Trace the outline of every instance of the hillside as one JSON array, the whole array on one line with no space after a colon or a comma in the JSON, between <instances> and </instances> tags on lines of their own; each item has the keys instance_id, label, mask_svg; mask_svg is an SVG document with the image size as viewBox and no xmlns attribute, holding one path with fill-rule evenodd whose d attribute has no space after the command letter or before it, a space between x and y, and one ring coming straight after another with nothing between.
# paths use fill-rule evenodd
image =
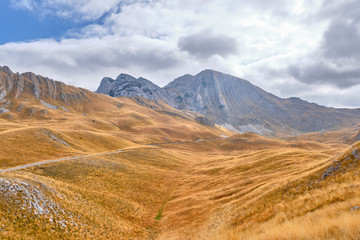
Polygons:
<instances>
[{"instance_id":1,"label":"hillside","mask_svg":"<svg viewBox=\"0 0 360 240\"><path fill-rule=\"evenodd\" d=\"M200 113L178 110L168 105L160 99L148 100L143 97L113 97L70 86L30 73L20 74L11 72L9 68L3 67L0 72L0 88L2 112L0 116L0 143L3 147L0 156L0 239L7 239L225 239L355 239L360 234L358 226L360 194L359 157L360 144L357 140L360 127L358 123L336 130L287 136L280 139L267 137L252 133L239 134L217 125L211 126ZM121 80L134 87L138 80L123 74ZM143 86L152 87L149 82L141 79Z\"/></svg>"},{"instance_id":2,"label":"hillside","mask_svg":"<svg viewBox=\"0 0 360 240\"><path fill-rule=\"evenodd\" d=\"M117 99L83 89L74 87L31 73L16 74L6 67L2 67L0 71L0 92L1 98L0 105L2 113L0 113L0 143L6 147L0 154L0 168L53 158L106 151L143 144L192 140L217 137L231 133L225 129L205 125L195 119L202 118L199 114L185 114L163 103L154 104L140 98L133 99L123 98Z\"/></svg>"},{"instance_id":3,"label":"hillside","mask_svg":"<svg viewBox=\"0 0 360 240\"><path fill-rule=\"evenodd\" d=\"M107 94L113 96L124 96L128 97L139 96L155 100L162 100L171 106L180 110L188 110L197 112L202 114L217 124L239 132L253 132L264 135L278 135L279 133L296 134L309 132L329 130L346 126L360 119L360 110L341 109L329 108L295 98L282 99L259 88L247 81L236 77L211 70L205 70L194 76L186 75L178 78L161 88L142 78L138 79L128 76L126 79L131 79L131 83L123 78L126 75L121 75L115 80L111 80L111 85L106 83L110 81L108 77L103 79L97 92Z\"/></svg>"},{"instance_id":4,"label":"hillside","mask_svg":"<svg viewBox=\"0 0 360 240\"><path fill-rule=\"evenodd\" d=\"M0 223L7 232L0 232L4 236L20 237L25 235L34 239L65 238L116 239L121 238L150 239L300 239L316 237L323 239L333 239L333 235L345 239L351 239L351 236L359 234L357 226L358 213L355 209L358 205L359 196L357 187L358 177L356 173L359 166L352 164L358 162L355 157L345 160L348 153L352 154L354 147L337 159L350 163L346 167L333 171L333 165L339 166L330 159L343 151L315 142L290 142L268 139L252 134L244 134L225 139L168 144L154 147L144 146L126 149L121 153L57 162L2 174L0 189L1 198L0 209L14 209L0 212L4 217ZM40 202L41 209L31 203ZM299 233L295 229L306 229ZM16 188L20 191L8 191ZM330 175L323 179L324 174ZM316 218L317 224L313 223Z\"/></svg>"}]
</instances>

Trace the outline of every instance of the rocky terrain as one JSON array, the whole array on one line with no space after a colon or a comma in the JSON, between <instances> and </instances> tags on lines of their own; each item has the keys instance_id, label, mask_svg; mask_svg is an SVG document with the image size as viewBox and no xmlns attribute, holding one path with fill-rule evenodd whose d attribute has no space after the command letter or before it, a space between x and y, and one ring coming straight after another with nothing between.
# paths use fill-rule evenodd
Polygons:
<instances>
[{"instance_id":1,"label":"rocky terrain","mask_svg":"<svg viewBox=\"0 0 360 240\"><path fill-rule=\"evenodd\" d=\"M281 132L296 134L310 132L327 130L343 126L360 119L360 110L339 109L329 108L305 101L298 98L280 98L255 86L248 81L226 74L210 70L205 70L194 76L188 74L178 78L161 88L147 80L142 78L136 79L128 75L122 74L115 80L108 78L104 78L96 92L105 94L116 97L121 96L131 97L136 96L154 100L162 100L168 104L180 110L194 111L202 114L214 123L239 132L253 132L265 135L271 135Z\"/></svg>"},{"instance_id":2,"label":"rocky terrain","mask_svg":"<svg viewBox=\"0 0 360 240\"><path fill-rule=\"evenodd\" d=\"M157 100L165 98L162 96L160 87L154 84L150 81L144 78L139 78L137 79L129 75L125 74L120 74L115 80L107 77L103 78L99 87L96 92L106 94L113 97L119 96L136 97L134 96L142 97L148 99L152 99Z\"/></svg>"},{"instance_id":3,"label":"rocky terrain","mask_svg":"<svg viewBox=\"0 0 360 240\"><path fill-rule=\"evenodd\" d=\"M56 110L59 112L70 112L70 110L79 109L84 110L84 106L90 102L90 95L94 93L87 90L70 86L58 81L53 80L30 72L20 74L18 73L13 73L7 66L1 67L0 65L0 114L7 115L9 119L14 117L14 114L32 117L44 117L48 115L51 110Z\"/></svg>"},{"instance_id":4,"label":"rocky terrain","mask_svg":"<svg viewBox=\"0 0 360 240\"><path fill-rule=\"evenodd\" d=\"M87 100L86 94L88 91L78 88L68 86L61 82L52 80L48 78L40 76L30 72L25 73L21 74L17 73L13 73L7 66L1 67L0 65L0 101L4 101L8 97L13 97L17 98L20 97L27 92L33 93L35 97L39 99L43 96L50 97L55 100L59 100L69 105L70 104L76 102L80 103Z\"/></svg>"}]
</instances>

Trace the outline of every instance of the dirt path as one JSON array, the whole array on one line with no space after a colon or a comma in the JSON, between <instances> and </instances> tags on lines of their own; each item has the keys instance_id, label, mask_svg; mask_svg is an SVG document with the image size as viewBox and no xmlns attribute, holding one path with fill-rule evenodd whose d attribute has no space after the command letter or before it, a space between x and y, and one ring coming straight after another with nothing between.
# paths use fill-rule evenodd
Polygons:
<instances>
[{"instance_id":1,"label":"dirt path","mask_svg":"<svg viewBox=\"0 0 360 240\"><path fill-rule=\"evenodd\" d=\"M185 141L177 141L171 142L157 143L153 143L147 144L145 145L154 146L168 145L173 144L182 144L198 142L209 141L223 139L228 137L217 137L215 138L209 138L193 140Z\"/></svg>"},{"instance_id":2,"label":"dirt path","mask_svg":"<svg viewBox=\"0 0 360 240\"><path fill-rule=\"evenodd\" d=\"M43 165L44 164L58 162L70 160L74 160L84 158L99 156L114 154L124 152L124 150L118 150L116 151L109 152L94 154L86 155L70 157L57 159L44 161L38 162L33 163L15 167L6 169L0 169L0 173L23 169L35 166Z\"/></svg>"},{"instance_id":3,"label":"dirt path","mask_svg":"<svg viewBox=\"0 0 360 240\"><path fill-rule=\"evenodd\" d=\"M130 149L126 150L118 150L109 152L94 154L78 156L69 157L56 159L38 162L33 163L15 167L6 169L0 169L0 174L6 172L18 170L50 163L65 161L70 160L74 160L84 158L99 156L114 154L115 154L127 151L132 151L135 149ZM220 139L224 139L222 137L218 138L198 139L197 140L189 141L178 141L174 142L156 143L147 144L145 145L152 146L159 146L169 144L182 144L195 142L208 141Z\"/></svg>"}]
</instances>

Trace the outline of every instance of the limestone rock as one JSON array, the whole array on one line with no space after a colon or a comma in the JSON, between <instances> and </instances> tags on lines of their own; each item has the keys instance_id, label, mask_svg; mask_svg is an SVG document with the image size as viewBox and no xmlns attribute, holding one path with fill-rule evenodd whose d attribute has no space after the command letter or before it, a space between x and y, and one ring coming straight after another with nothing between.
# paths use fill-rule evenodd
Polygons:
<instances>
[{"instance_id":1,"label":"limestone rock","mask_svg":"<svg viewBox=\"0 0 360 240\"><path fill-rule=\"evenodd\" d=\"M13 97L18 98L25 92L30 93L41 102L45 102L55 100L59 100L63 102L62 105L70 105L75 103L79 104L90 100L87 96L87 90L65 85L64 83L40 76L30 72L25 73L21 74L18 73L14 74L7 66L1 67L0 65L0 101L4 101ZM0 107L2 107L1 103Z\"/></svg>"},{"instance_id":2,"label":"limestone rock","mask_svg":"<svg viewBox=\"0 0 360 240\"><path fill-rule=\"evenodd\" d=\"M148 80L144 78L139 78L137 79L129 75L125 74L120 74L115 80L107 77L103 78L99 87L96 92L106 94L113 97L121 96L132 97L144 97L142 98L157 100L162 99L162 96L160 92L160 87L154 84Z\"/></svg>"},{"instance_id":3,"label":"limestone rock","mask_svg":"<svg viewBox=\"0 0 360 240\"><path fill-rule=\"evenodd\" d=\"M273 135L275 132L300 133L327 130L353 122L360 119L360 109L338 109L325 107L304 101L299 98L280 98L263 90L247 81L236 77L211 70L205 70L194 76L188 74L178 78L161 88L147 80L142 78L137 79L126 74L122 74L115 80L108 78L102 80L97 92L106 94L115 97L121 96L130 97L142 97L147 99L162 100L173 107L182 110L194 111L203 115L212 122L240 132L253 132L266 135Z\"/></svg>"},{"instance_id":4,"label":"limestone rock","mask_svg":"<svg viewBox=\"0 0 360 240\"><path fill-rule=\"evenodd\" d=\"M213 126L214 126L214 123L213 123L208 119L206 117L200 116L201 117L197 117L194 119L204 125Z\"/></svg>"}]
</instances>

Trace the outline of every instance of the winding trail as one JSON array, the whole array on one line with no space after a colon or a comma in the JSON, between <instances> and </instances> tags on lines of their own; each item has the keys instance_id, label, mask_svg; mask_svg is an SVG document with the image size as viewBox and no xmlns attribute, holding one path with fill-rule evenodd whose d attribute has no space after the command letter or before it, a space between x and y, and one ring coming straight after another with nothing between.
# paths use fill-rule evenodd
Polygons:
<instances>
[{"instance_id":1,"label":"winding trail","mask_svg":"<svg viewBox=\"0 0 360 240\"><path fill-rule=\"evenodd\" d=\"M153 143L147 144L145 145L154 146L168 145L173 144L183 144L197 142L209 141L223 139L228 137L226 136L227 137L223 137L209 138L201 139L185 141L177 141L171 142L157 143Z\"/></svg>"},{"instance_id":2,"label":"winding trail","mask_svg":"<svg viewBox=\"0 0 360 240\"><path fill-rule=\"evenodd\" d=\"M62 158L37 162L20 166L15 167L6 169L0 169L0 174L6 172L14 171L36 166L40 166L41 165L50 163L59 162L70 160L74 160L78 159L91 157L108 155L120 153L128 151L134 151L134 147L133 149L125 149L107 152L94 154L77 156ZM197 139L198 140L188 141L181 141L171 142L159 143L155 143L145 144L148 146L158 146L170 144L182 144L196 142L209 141L214 140L223 139L226 137L217 137L217 138Z\"/></svg>"},{"instance_id":3,"label":"winding trail","mask_svg":"<svg viewBox=\"0 0 360 240\"><path fill-rule=\"evenodd\" d=\"M94 154L86 155L69 157L50 160L38 162L33 163L15 167L6 169L0 169L0 173L23 169L35 166L43 165L44 164L58 162L70 160L74 160L84 158L99 156L114 154L124 152L124 150L116 150L118 151L113 151L109 152Z\"/></svg>"}]
</instances>

